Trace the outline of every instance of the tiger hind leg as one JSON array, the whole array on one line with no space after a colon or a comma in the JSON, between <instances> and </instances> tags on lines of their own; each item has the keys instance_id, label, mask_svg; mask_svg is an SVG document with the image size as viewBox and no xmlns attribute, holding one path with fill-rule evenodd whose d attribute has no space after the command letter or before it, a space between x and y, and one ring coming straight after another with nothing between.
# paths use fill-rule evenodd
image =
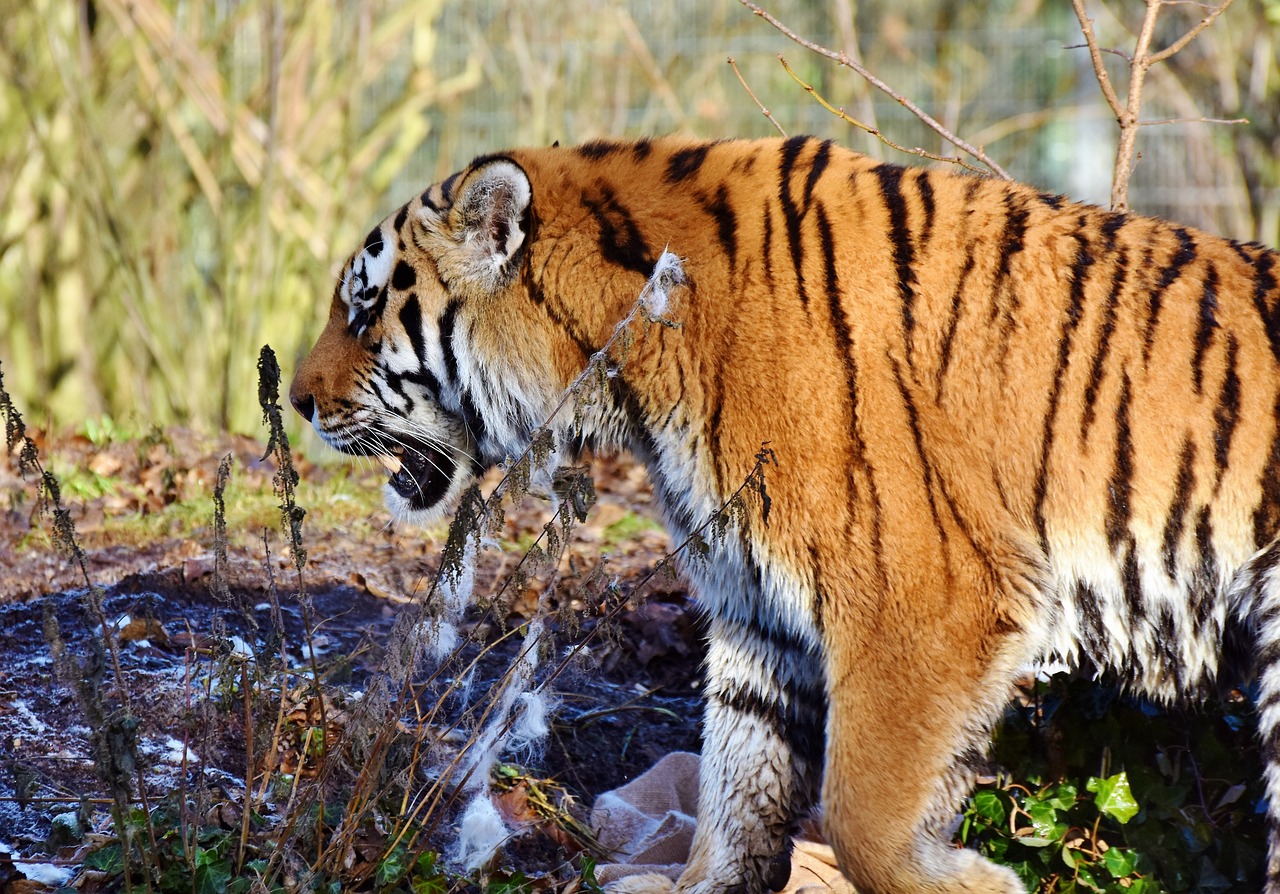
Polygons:
<instances>
[{"instance_id":1,"label":"tiger hind leg","mask_svg":"<svg viewBox=\"0 0 1280 894\"><path fill-rule=\"evenodd\" d=\"M970 632L974 636L931 636L926 632L886 634L873 647L833 659L829 668L829 731L823 793L825 831L835 850L842 871L860 894L1025 894L1025 887L1013 871L990 862L974 851L955 848L948 839L963 800L968 795L989 746L990 733L1006 705L1016 675L1026 658L1022 635Z\"/></svg>"}]
</instances>

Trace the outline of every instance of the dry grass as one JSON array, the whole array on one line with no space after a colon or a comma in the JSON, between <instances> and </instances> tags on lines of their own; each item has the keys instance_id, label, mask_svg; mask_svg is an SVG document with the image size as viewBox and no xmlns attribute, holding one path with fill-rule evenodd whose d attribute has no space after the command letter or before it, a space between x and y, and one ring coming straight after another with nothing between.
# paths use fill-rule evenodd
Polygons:
<instances>
[{"instance_id":1,"label":"dry grass","mask_svg":"<svg viewBox=\"0 0 1280 894\"><path fill-rule=\"evenodd\" d=\"M596 0L465 3L447 0L351 0L338 4L250 0L0 0L0 350L14 395L32 410L32 422L60 428L106 414L137 430L177 422L247 432L259 422L253 387L256 348L270 342L289 372L319 325L334 273L371 223L420 186L448 173L474 154L504 145L681 131L711 136L766 134L771 129L725 62L733 54L747 83L791 133L816 132L877 154L891 154L809 100L776 61L789 43L733 0ZM794 0L775 0L768 7L799 32L850 52L957 133L986 148L1017 177L1088 199L1088 174L1109 162L1107 110L1088 69L1087 54L1062 47L1081 38L1067 8L1039 0L1001 0L996 6L836 0L828 8ZM1237 236L1275 242L1280 223L1277 5L1270 1L1236 6L1149 84L1153 115L1249 117L1249 127L1146 128L1134 204ZM936 139L894 103L872 102L862 82L815 56L797 52L788 59L801 79L903 145L938 150ZM1103 43L1124 44L1119 4L1089 3ZM1143 199L1143 177L1157 172L1151 199ZM1167 16L1195 17L1194 7L1176 7Z\"/></svg>"}]
</instances>

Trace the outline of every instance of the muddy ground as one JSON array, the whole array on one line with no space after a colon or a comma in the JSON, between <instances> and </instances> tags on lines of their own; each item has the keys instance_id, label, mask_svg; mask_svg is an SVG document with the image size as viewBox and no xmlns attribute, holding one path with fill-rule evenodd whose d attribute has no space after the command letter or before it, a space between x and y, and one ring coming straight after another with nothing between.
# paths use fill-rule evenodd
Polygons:
<instances>
[{"instance_id":1,"label":"muddy ground","mask_svg":"<svg viewBox=\"0 0 1280 894\"><path fill-rule=\"evenodd\" d=\"M271 647L289 657L301 682L318 669L334 697L331 708L359 695L387 666L386 648L398 619L417 610L438 566L444 530L425 533L394 525L373 497L337 517L357 520L325 526L325 513L316 510L303 532L308 559L300 581L269 510L242 518L230 532L226 566L217 564L212 516L202 515L222 456L234 455L233 485L268 505L274 468L251 439L204 439L181 431L145 440L38 439L44 461L72 482L62 493L84 551L84 566L55 548L32 476L18 476L15 462L0 463L0 846L13 862L0 874L16 890L40 890L77 881L77 865L94 830L106 830L109 793L93 761L92 706L86 707L84 680L95 680L103 705L127 708L141 722L134 734L143 794L150 805L193 780L236 801L246 778L246 734L234 694L236 658ZM507 756L533 779L554 780L577 806L634 777L672 749L697 750L702 631L681 579L651 572L671 546L654 523L643 472L626 462L600 461L592 468L599 501L585 523L578 526L560 568L488 612L471 611L462 627L468 660L490 645L469 682L468 697L450 696L448 708L466 731L465 712L503 675L520 647L519 626L550 604L555 657L584 642L572 660L543 662L539 679L563 662L549 688L555 713L545 745ZM546 519L547 505L537 501L508 513L505 548L483 552L475 592L482 597L506 578ZM299 460L298 503L338 502L379 488L380 476L367 468L337 489L324 487L339 471ZM615 611L605 621L584 586L605 555ZM554 848L533 847L532 863L559 860ZM55 829L79 811L92 828ZM94 653L105 621L114 651ZM299 758L280 743L281 766ZM294 713L307 711L306 697L298 695ZM102 589L98 598L86 598L89 584ZM70 659L54 660L59 641ZM625 598L645 579L640 597Z\"/></svg>"}]
</instances>

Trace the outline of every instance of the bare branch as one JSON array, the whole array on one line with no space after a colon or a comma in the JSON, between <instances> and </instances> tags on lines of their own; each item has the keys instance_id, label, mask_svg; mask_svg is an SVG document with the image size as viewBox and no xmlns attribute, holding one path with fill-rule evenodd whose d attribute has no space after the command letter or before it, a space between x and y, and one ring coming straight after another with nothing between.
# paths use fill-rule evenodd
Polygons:
<instances>
[{"instance_id":1,"label":"bare branch","mask_svg":"<svg viewBox=\"0 0 1280 894\"><path fill-rule=\"evenodd\" d=\"M957 136L906 97L894 90L868 70L843 52L837 52L808 40L802 37L750 0L738 0L746 7L794 42L817 54L828 58L853 71L911 112L941 137L977 160L1002 179L1009 180L1014 179L981 149L971 145Z\"/></svg>"},{"instance_id":2,"label":"bare branch","mask_svg":"<svg viewBox=\"0 0 1280 894\"><path fill-rule=\"evenodd\" d=\"M727 62L732 67L735 74L745 90L761 111L768 119L783 137L788 137L787 133L771 113L768 108L764 106L748 85L742 75L733 57L728 57Z\"/></svg>"},{"instance_id":3,"label":"bare branch","mask_svg":"<svg viewBox=\"0 0 1280 894\"><path fill-rule=\"evenodd\" d=\"M1164 61L1183 48L1213 22L1233 1L1224 0L1212 7L1204 19L1164 50L1154 53L1150 51L1157 18L1163 6L1171 4L1170 0L1145 0L1146 8L1133 53L1129 58L1129 80L1126 100L1123 107L1102 62L1102 52L1084 8L1084 0L1071 0L1091 55L1097 80L1107 102L1116 117L1120 130L1117 146L1111 195L1111 208L1117 211L1128 210L1127 194L1135 160L1137 135L1141 127L1195 120L1205 123L1243 123L1243 119L1167 119L1155 121L1140 121L1141 102L1146 75L1152 66Z\"/></svg>"},{"instance_id":4,"label":"bare branch","mask_svg":"<svg viewBox=\"0 0 1280 894\"><path fill-rule=\"evenodd\" d=\"M1195 118L1183 117L1152 120L1143 120L1138 122L1138 126L1156 126L1172 124L1197 123L1232 125L1250 124L1250 119L1244 118L1227 119L1203 117Z\"/></svg>"},{"instance_id":5,"label":"bare branch","mask_svg":"<svg viewBox=\"0 0 1280 894\"><path fill-rule=\"evenodd\" d=\"M778 57L785 70L792 78L799 85L825 109L850 124L873 136L892 149L920 157L942 162L954 163L976 173L982 173L979 169L965 162L960 157L936 155L918 147L908 148L890 140L877 128L866 124L848 115L843 108L835 108L811 85L802 80L789 65L780 53Z\"/></svg>"},{"instance_id":6,"label":"bare branch","mask_svg":"<svg viewBox=\"0 0 1280 894\"><path fill-rule=\"evenodd\" d=\"M1112 110L1119 119L1123 114L1123 108L1117 95L1112 85L1102 57L1102 53L1093 30L1092 20L1088 18L1082 0L1072 0L1073 8L1080 23L1082 32L1091 56L1095 74L1103 94Z\"/></svg>"},{"instance_id":7,"label":"bare branch","mask_svg":"<svg viewBox=\"0 0 1280 894\"><path fill-rule=\"evenodd\" d=\"M1098 51L1102 53L1107 53L1115 55L1123 59L1127 62L1131 62L1132 58L1129 54L1121 50L1115 48L1099 47ZM1088 43L1083 44L1078 44L1064 45L1063 49L1068 49L1090 48Z\"/></svg>"},{"instance_id":8,"label":"bare branch","mask_svg":"<svg viewBox=\"0 0 1280 894\"><path fill-rule=\"evenodd\" d=\"M1178 40L1162 51L1150 57L1149 65L1161 62L1178 52L1210 25L1230 6L1233 0L1224 0L1220 4L1212 9L1203 20L1192 28Z\"/></svg>"}]
</instances>

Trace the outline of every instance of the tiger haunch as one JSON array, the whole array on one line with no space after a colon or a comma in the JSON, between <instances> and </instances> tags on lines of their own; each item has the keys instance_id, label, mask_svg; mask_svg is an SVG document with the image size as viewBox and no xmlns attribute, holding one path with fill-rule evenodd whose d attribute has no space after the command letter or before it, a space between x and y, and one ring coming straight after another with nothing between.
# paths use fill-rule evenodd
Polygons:
<instances>
[{"instance_id":1,"label":"tiger haunch","mask_svg":"<svg viewBox=\"0 0 1280 894\"><path fill-rule=\"evenodd\" d=\"M1146 217L1110 213L1002 181L886 165L812 138L711 143L672 139L528 150L486 156L414 199L376 229L349 262L334 296L328 324L294 380L291 400L338 449L393 459L389 500L398 512L421 519L447 511L477 471L516 454L636 301L665 247L682 259L685 279L664 310L680 327L653 327L629 349L605 399L583 410L583 443L633 452L647 467L672 534L679 538L710 516L746 478L764 441L778 458L769 470L770 520L754 517L689 573L712 622L699 828L680 891L757 891L777 877L795 817L822 791L828 831L843 870L862 892L1022 892L1014 874L946 843L941 836L969 788L1018 672L1043 656L1120 673L1135 690L1169 702L1210 691L1226 673L1257 675L1260 722L1275 827L1280 805L1280 301L1276 253ZM1280 850L1273 830L1267 894L1280 894Z\"/></svg>"}]
</instances>

